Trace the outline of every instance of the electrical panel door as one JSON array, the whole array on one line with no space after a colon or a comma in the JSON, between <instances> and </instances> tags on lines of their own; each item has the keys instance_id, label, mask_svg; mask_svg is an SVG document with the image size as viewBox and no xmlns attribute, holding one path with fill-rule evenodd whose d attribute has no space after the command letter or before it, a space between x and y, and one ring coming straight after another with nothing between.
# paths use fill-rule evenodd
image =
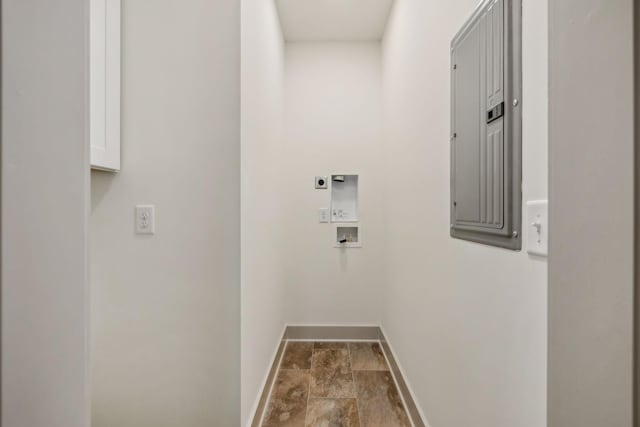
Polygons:
<instances>
[{"instance_id":1,"label":"electrical panel door","mask_svg":"<svg viewBox=\"0 0 640 427\"><path fill-rule=\"evenodd\" d=\"M521 174L520 99L520 52L519 17L520 5L518 0L485 0L452 41L452 95L451 112L452 116L451 155L451 235L455 237L520 250L521 203L520 186Z\"/></svg>"}]
</instances>

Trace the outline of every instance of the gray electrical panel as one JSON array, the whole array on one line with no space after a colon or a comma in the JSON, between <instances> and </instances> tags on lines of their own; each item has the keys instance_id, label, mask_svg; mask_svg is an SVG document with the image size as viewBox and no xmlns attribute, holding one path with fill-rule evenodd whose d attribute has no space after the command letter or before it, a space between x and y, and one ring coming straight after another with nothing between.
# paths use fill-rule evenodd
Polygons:
<instances>
[{"instance_id":1,"label":"gray electrical panel","mask_svg":"<svg viewBox=\"0 0 640 427\"><path fill-rule=\"evenodd\" d=\"M484 0L452 41L451 50L452 67L451 82L451 233L453 237L517 250L521 249L521 217L522 213L521 176L521 0Z\"/></svg>"}]
</instances>

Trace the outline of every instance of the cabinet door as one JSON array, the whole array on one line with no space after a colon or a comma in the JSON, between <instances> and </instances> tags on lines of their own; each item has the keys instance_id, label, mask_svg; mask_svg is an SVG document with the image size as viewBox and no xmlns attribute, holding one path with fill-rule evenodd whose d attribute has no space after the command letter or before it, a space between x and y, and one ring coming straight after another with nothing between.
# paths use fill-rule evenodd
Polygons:
<instances>
[{"instance_id":1,"label":"cabinet door","mask_svg":"<svg viewBox=\"0 0 640 427\"><path fill-rule=\"evenodd\" d=\"M92 168L105 170L116 171L120 169L120 0L90 0L90 160Z\"/></svg>"}]
</instances>

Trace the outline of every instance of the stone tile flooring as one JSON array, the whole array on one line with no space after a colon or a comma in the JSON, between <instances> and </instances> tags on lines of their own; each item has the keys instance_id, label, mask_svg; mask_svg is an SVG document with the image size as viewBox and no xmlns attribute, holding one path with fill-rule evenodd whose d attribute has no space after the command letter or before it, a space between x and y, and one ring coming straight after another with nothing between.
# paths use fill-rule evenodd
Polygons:
<instances>
[{"instance_id":1,"label":"stone tile flooring","mask_svg":"<svg viewBox=\"0 0 640 427\"><path fill-rule=\"evenodd\" d=\"M377 342L305 342L291 341L287 344L264 415L262 427L410 427L411 425L380 346Z\"/></svg>"}]
</instances>

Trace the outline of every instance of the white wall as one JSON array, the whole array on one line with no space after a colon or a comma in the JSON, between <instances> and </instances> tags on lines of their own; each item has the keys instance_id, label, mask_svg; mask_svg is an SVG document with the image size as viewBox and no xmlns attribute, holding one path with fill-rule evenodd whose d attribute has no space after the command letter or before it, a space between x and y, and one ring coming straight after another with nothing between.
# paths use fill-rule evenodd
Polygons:
<instances>
[{"instance_id":1,"label":"white wall","mask_svg":"<svg viewBox=\"0 0 640 427\"><path fill-rule=\"evenodd\" d=\"M0 423L6 427L89 427L88 332L88 289L87 248L89 196L88 117L86 113L88 102L87 2L82 0L35 1L3 0L2 5L2 344L2 411Z\"/></svg>"},{"instance_id":2,"label":"white wall","mask_svg":"<svg viewBox=\"0 0 640 427\"><path fill-rule=\"evenodd\" d=\"M549 293L549 427L598 426L624 427L637 426L639 419L633 420L633 377L634 263L638 263L638 253L634 253L634 169L634 113L634 74L633 13L639 2L630 0L550 1L550 177L551 183ZM602 105L616 105L611 109L601 109Z\"/></svg>"},{"instance_id":3,"label":"white wall","mask_svg":"<svg viewBox=\"0 0 640 427\"><path fill-rule=\"evenodd\" d=\"M635 323L634 327L635 331L635 385L634 390L636 419L640 419L640 316L638 312L640 309L640 263L635 261ZM635 71L634 89L635 131L636 147L640 146L640 73L636 71L640 69L640 7L634 7L634 67ZM635 171L635 242L634 253L637 258L640 252L640 150L635 149L634 163Z\"/></svg>"},{"instance_id":4,"label":"white wall","mask_svg":"<svg viewBox=\"0 0 640 427\"><path fill-rule=\"evenodd\" d=\"M285 319L285 301L283 271L281 252L283 237L278 225L281 213L281 198L286 194L278 184L283 133L283 53L284 45L274 1L242 0L241 5L241 30L242 61L241 82L242 121L241 128L242 150L241 159L242 205L241 211L242 235L242 300L241 304L242 322L242 373L241 426L247 425L253 415L277 346L282 335Z\"/></svg>"},{"instance_id":5,"label":"white wall","mask_svg":"<svg viewBox=\"0 0 640 427\"><path fill-rule=\"evenodd\" d=\"M204 426L237 427L239 415L239 250L240 177L239 102L239 6L235 0L190 0L178 2L166 1L126 1L122 6L122 171L118 173L92 172L91 260L93 340L93 427ZM134 235L134 205L156 204L156 235L148 236Z\"/></svg>"},{"instance_id":6,"label":"white wall","mask_svg":"<svg viewBox=\"0 0 640 427\"><path fill-rule=\"evenodd\" d=\"M283 201L283 262L286 267L287 323L379 324L380 319L380 294L384 272L382 254L384 246L383 216L384 200L382 193L384 174L380 167L382 159L381 43L339 43L306 42L302 43L287 43L285 60L285 114L286 142L282 157L270 159L280 165ZM333 173L359 174L359 225L364 247L356 249L338 249L333 247L336 233L334 224L318 224L318 208L330 206L331 190L314 190L314 177Z\"/></svg>"},{"instance_id":7,"label":"white wall","mask_svg":"<svg viewBox=\"0 0 640 427\"><path fill-rule=\"evenodd\" d=\"M480 427L537 427L545 425L546 401L546 262L521 252L514 252L449 238L450 40L478 4L477 0L440 1L396 0L383 42L385 129L388 207L403 206L403 215L396 218L388 214L386 262L388 270L382 324L428 421L435 427L475 426ZM523 192L524 200L547 198L547 3L540 0L523 0L523 121Z\"/></svg>"}]
</instances>

